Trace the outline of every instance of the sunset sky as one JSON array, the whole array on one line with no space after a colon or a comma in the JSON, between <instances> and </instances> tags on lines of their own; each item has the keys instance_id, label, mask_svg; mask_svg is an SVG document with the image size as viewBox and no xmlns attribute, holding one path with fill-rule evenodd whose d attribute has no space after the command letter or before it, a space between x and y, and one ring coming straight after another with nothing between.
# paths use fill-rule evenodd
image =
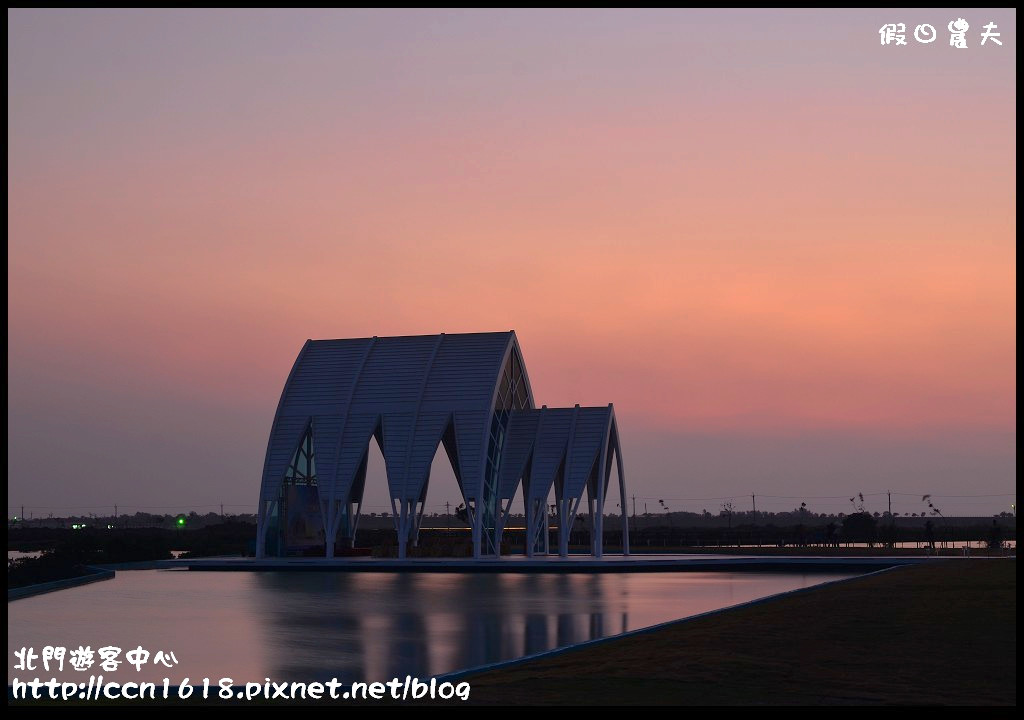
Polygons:
<instances>
[{"instance_id":1,"label":"sunset sky","mask_svg":"<svg viewBox=\"0 0 1024 720\"><path fill-rule=\"evenodd\" d=\"M1014 11L908 9L839 11L8 11L9 514L130 511L255 511L268 432L285 378L304 339L516 330L537 398L549 405L616 403L630 490L653 511L661 498L674 510L717 510L729 495L742 510L757 492L759 510L850 511L849 495L893 490L896 512L921 512L920 494L932 493L945 514L992 514L1014 503L1016 456L1016 31ZM458 499L453 478L441 478L428 497L428 513ZM890 21L907 23L907 46L881 46L878 29ZM966 50L950 47L947 24L961 16L970 22ZM367 490L368 512L387 504L383 479ZM912 29L923 22L939 29L936 43L919 44ZM996 22L1003 46L979 41L988 22ZM869 495L869 510L885 510L883 497Z\"/></svg>"}]
</instances>

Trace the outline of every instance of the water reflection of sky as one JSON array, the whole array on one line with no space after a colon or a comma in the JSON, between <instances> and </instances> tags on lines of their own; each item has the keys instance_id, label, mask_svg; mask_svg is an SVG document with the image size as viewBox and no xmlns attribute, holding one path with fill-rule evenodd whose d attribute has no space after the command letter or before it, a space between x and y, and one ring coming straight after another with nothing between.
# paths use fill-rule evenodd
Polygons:
<instances>
[{"instance_id":1,"label":"water reflection of sky","mask_svg":"<svg viewBox=\"0 0 1024 720\"><path fill-rule=\"evenodd\" d=\"M840 577L836 574L759 573L460 574L404 573L191 572L152 571L120 572L114 580L9 603L8 679L32 677L84 680L101 670L52 672L13 671L14 650L25 647L90 645L174 651L180 663L173 669L148 664L139 672L125 665L104 677L113 681L201 679L231 677L237 682L275 680L384 680L408 674L421 677L484 664L619 633Z\"/></svg>"}]
</instances>

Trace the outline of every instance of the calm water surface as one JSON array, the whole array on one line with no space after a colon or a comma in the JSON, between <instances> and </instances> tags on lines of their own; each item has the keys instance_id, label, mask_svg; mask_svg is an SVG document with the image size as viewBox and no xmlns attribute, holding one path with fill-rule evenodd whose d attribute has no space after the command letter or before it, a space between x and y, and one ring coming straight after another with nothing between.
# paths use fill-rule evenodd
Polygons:
<instances>
[{"instance_id":1,"label":"calm water surface","mask_svg":"<svg viewBox=\"0 0 1024 720\"><path fill-rule=\"evenodd\" d=\"M511 658L627 631L851 575L835 573L693 573L508 574L201 572L148 570L119 572L113 580L8 603L8 681L35 676L80 681L100 672L110 681L171 681L232 678L238 683L265 680L378 681L408 674L423 677ZM72 670L27 673L13 670L14 649L50 646L119 646L123 652L140 645L151 652L173 650L179 664L171 669L149 663L139 672L125 662L115 673L100 671L98 663L85 673Z\"/></svg>"}]
</instances>

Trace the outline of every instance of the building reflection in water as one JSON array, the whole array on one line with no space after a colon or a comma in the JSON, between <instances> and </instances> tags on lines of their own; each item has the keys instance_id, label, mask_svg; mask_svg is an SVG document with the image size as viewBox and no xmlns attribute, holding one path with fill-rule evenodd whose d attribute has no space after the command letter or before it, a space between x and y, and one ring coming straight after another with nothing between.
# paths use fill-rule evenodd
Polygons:
<instances>
[{"instance_id":1,"label":"building reflection in water","mask_svg":"<svg viewBox=\"0 0 1024 720\"><path fill-rule=\"evenodd\" d=\"M282 680L384 681L407 674L422 677L483 665L608 636L824 580L773 573L574 574L266 572L256 574L259 592L247 595L270 658L269 677Z\"/></svg>"},{"instance_id":2,"label":"building reflection in water","mask_svg":"<svg viewBox=\"0 0 1024 720\"><path fill-rule=\"evenodd\" d=\"M8 606L9 653L26 646L42 647L58 636L65 645L132 647L136 645L175 652L179 677L231 677L243 683L269 677L277 681L384 681L407 674L423 677L517 657L647 626L842 577L849 574L743 573L476 574L295 572L193 572L144 570L122 573L108 582L22 600ZM161 682L167 670L151 664L130 672L135 681ZM78 681L78 673L66 664L54 674L61 681ZM18 673L9 666L9 682Z\"/></svg>"},{"instance_id":3,"label":"building reflection in water","mask_svg":"<svg viewBox=\"0 0 1024 720\"><path fill-rule=\"evenodd\" d=\"M267 619L263 626L272 659L271 677L290 680L325 680L334 677L345 682L401 677L407 674L421 677L496 662L622 632L628 629L628 617L619 576L591 574L480 574L292 572L258 574L258 586L268 592L257 593L258 613Z\"/></svg>"}]
</instances>

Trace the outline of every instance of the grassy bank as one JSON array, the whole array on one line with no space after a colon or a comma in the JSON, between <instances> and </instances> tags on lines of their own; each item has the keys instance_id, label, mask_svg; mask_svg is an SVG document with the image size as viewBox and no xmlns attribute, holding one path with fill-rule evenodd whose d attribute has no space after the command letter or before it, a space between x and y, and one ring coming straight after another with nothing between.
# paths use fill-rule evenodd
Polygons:
<instances>
[{"instance_id":1,"label":"grassy bank","mask_svg":"<svg viewBox=\"0 0 1024 720\"><path fill-rule=\"evenodd\" d=\"M1015 560L980 560L971 562L943 561L889 571L878 575L670 627L658 631L466 678L472 683L471 703L488 704L971 704L1016 704L1016 594Z\"/></svg>"}]
</instances>

